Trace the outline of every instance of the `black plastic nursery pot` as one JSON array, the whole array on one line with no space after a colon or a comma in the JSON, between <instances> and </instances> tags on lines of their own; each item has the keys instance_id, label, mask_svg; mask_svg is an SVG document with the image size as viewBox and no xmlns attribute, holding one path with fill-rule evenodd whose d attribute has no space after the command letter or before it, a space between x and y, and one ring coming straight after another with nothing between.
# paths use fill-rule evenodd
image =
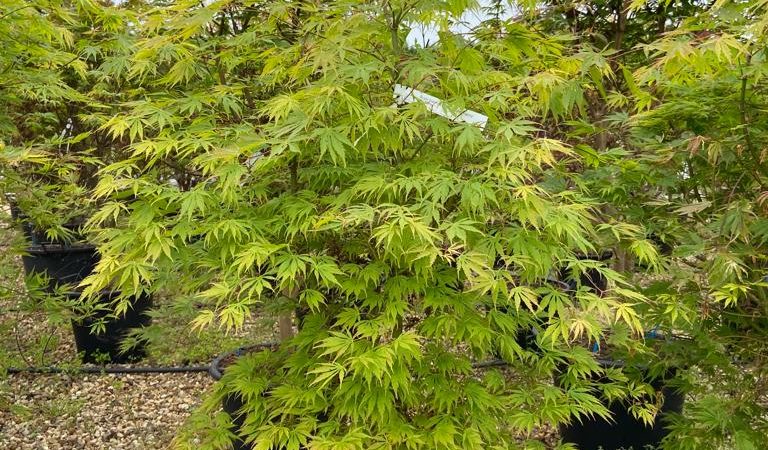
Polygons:
<instances>
[{"instance_id":1,"label":"black plastic nursery pot","mask_svg":"<svg viewBox=\"0 0 768 450\"><path fill-rule=\"evenodd\" d=\"M208 372L212 378L217 381L221 379L223 375L227 365L234 363L239 357L255 351L267 349L275 350L279 344L273 343L267 343L244 347L228 352L214 359L211 364ZM242 399L236 395L226 395L222 401L222 409L231 417L236 433L244 423L245 417L240 411L244 405ZM252 448L242 440L238 438L233 443L233 450L249 450Z\"/></svg>"},{"instance_id":2,"label":"black plastic nursery pot","mask_svg":"<svg viewBox=\"0 0 768 450\"><path fill-rule=\"evenodd\" d=\"M579 275L579 284L587 287L591 289L598 295L602 296L607 290L607 280L597 269L589 269ZM578 255L577 258L580 260L588 260L606 262L612 259L614 255L613 250L605 250L598 253ZM575 280L569 279L566 268L559 271L559 278L563 280L567 280L570 290L574 291L578 288Z\"/></svg>"},{"instance_id":3,"label":"black plastic nursery pot","mask_svg":"<svg viewBox=\"0 0 768 450\"><path fill-rule=\"evenodd\" d=\"M569 424L560 426L560 434L564 443L575 444L579 450L645 450L658 448L663 440L670 432L666 426L666 417L671 413L682 413L684 402L684 394L668 386L664 379L656 379L649 383L657 392L662 391L664 402L652 426L648 426L643 422L632 415L628 406L617 401L607 405L612 415L612 420L608 421L597 416L593 417L582 417L581 421L575 420ZM620 363L606 360L601 362L602 367L621 367Z\"/></svg>"},{"instance_id":4,"label":"black plastic nursery pot","mask_svg":"<svg viewBox=\"0 0 768 450\"><path fill-rule=\"evenodd\" d=\"M45 241L43 233L36 232L32 223L27 220L27 216L23 213L15 202L16 201L10 201L10 207L11 217L13 221L19 223L22 231L28 242L33 245L37 245Z\"/></svg>"},{"instance_id":5,"label":"black plastic nursery pot","mask_svg":"<svg viewBox=\"0 0 768 450\"><path fill-rule=\"evenodd\" d=\"M674 242L671 241L670 238L665 239L658 233L654 232L649 235L649 240L652 241L657 248L660 254L664 256L670 256L674 250L675 246Z\"/></svg>"},{"instance_id":6,"label":"black plastic nursery pot","mask_svg":"<svg viewBox=\"0 0 768 450\"><path fill-rule=\"evenodd\" d=\"M125 352L120 352L120 344L130 330L147 326L151 321L150 317L146 314L152 305L152 295L145 294L138 297L132 297L131 306L123 316L106 320L106 329L101 333L92 333L91 325L108 314L108 311L99 311L92 317L78 321L73 320L72 324L77 352L82 355L83 363L100 363L107 362L120 364L134 362L140 360L146 356L146 345L140 343ZM106 291L100 294L100 302L109 303L120 294L116 291ZM76 299L80 296L80 292L71 292L66 295L71 299Z\"/></svg>"},{"instance_id":7,"label":"black plastic nursery pot","mask_svg":"<svg viewBox=\"0 0 768 450\"><path fill-rule=\"evenodd\" d=\"M525 350L533 351L537 351L538 347L536 341L538 335L543 332L546 325L543 318L536 318L534 325L528 328L524 328L517 331L515 338L517 344ZM549 279L548 283L558 286L563 292L567 292L571 289L568 284L559 280ZM523 305L522 307L528 310L528 308ZM538 301L542 301L540 297ZM502 311L506 311L503 308Z\"/></svg>"},{"instance_id":8,"label":"black plastic nursery pot","mask_svg":"<svg viewBox=\"0 0 768 450\"><path fill-rule=\"evenodd\" d=\"M10 204L12 218L18 222L29 245L22 257L24 267L27 275L41 274L49 279L48 289L52 290L61 284L77 284L92 272L99 259L95 246L85 243L68 243L49 239L44 232L36 229L34 225L12 200ZM64 226L76 234L77 240L84 238L77 233L81 223L72 223Z\"/></svg>"},{"instance_id":9,"label":"black plastic nursery pot","mask_svg":"<svg viewBox=\"0 0 768 450\"><path fill-rule=\"evenodd\" d=\"M85 244L62 245L61 244L31 246L22 257L24 267L27 275L39 274L48 278L48 289L52 290L62 284L77 284L93 272L95 266L99 260L98 252L94 246Z\"/></svg>"},{"instance_id":10,"label":"black plastic nursery pot","mask_svg":"<svg viewBox=\"0 0 768 450\"><path fill-rule=\"evenodd\" d=\"M45 231L36 228L34 224L29 218L18 206L14 201L10 201L10 209L12 218L19 226L28 243L33 246L65 245L68 243L63 241L50 239L47 235ZM76 219L62 225L72 233L76 241L83 241L84 237L79 231L84 223L83 219Z\"/></svg>"}]
</instances>

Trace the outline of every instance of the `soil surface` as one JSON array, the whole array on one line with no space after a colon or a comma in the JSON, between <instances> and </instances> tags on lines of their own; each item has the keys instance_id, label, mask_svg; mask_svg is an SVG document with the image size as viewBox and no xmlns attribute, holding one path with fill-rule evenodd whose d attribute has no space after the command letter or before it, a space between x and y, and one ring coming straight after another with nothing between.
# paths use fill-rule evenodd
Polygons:
<instances>
[{"instance_id":1,"label":"soil surface","mask_svg":"<svg viewBox=\"0 0 768 450\"><path fill-rule=\"evenodd\" d=\"M165 449L177 430L196 406L213 381L207 373L169 374L92 375L49 375L29 374L13 375L2 383L2 402L6 404L0 409L0 449L80 449L84 450L119 449Z\"/></svg>"}]
</instances>

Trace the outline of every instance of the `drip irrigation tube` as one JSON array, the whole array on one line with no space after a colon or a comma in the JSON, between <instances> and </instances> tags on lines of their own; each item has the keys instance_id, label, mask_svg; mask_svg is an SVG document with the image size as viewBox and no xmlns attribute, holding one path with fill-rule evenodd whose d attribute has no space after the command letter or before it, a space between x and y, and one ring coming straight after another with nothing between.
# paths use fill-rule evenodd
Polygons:
<instances>
[{"instance_id":1,"label":"drip irrigation tube","mask_svg":"<svg viewBox=\"0 0 768 450\"><path fill-rule=\"evenodd\" d=\"M217 367L218 361L222 358L217 358L213 365L197 366L141 366L137 367L117 366L91 366L66 368L55 366L36 367L32 366L19 368L13 367L7 368L6 371L9 374L31 373L36 374L138 374L161 373L190 373L209 372L212 367ZM472 363L472 368L504 367L510 364L500 359L490 360ZM274 342L267 344L260 344L263 346L275 346Z\"/></svg>"},{"instance_id":2,"label":"drip irrigation tube","mask_svg":"<svg viewBox=\"0 0 768 450\"><path fill-rule=\"evenodd\" d=\"M16 368L12 367L7 369L8 374L32 373L37 374L60 374L64 373L107 374L132 374L155 373L183 373L208 372L211 366L191 366L147 367L122 367L118 366L106 367L82 367L64 368L52 366L53 367L30 367ZM471 364L473 368L481 368L505 366L510 364L502 360L491 360Z\"/></svg>"},{"instance_id":3,"label":"drip irrigation tube","mask_svg":"<svg viewBox=\"0 0 768 450\"><path fill-rule=\"evenodd\" d=\"M495 360L490 360L472 363L472 368L476 368L498 367L502 367L510 365L508 362L500 359L493 359Z\"/></svg>"},{"instance_id":4,"label":"drip irrigation tube","mask_svg":"<svg viewBox=\"0 0 768 450\"><path fill-rule=\"evenodd\" d=\"M68 373L76 374L80 373L91 374L137 374L160 373L182 373L205 372L209 371L209 365L204 366L150 366L136 367L114 366L90 367L79 367L65 368L53 366L45 367L25 367L17 368L11 367L6 370L8 374L32 373L39 374L70 374Z\"/></svg>"}]
</instances>

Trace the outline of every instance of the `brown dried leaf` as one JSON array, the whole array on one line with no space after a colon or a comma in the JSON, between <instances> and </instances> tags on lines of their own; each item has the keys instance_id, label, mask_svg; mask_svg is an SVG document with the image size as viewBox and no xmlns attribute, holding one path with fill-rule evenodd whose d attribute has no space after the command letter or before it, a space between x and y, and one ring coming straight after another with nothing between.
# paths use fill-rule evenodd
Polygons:
<instances>
[{"instance_id":1,"label":"brown dried leaf","mask_svg":"<svg viewBox=\"0 0 768 450\"><path fill-rule=\"evenodd\" d=\"M689 140L688 146L688 150L691 155L692 156L696 155L700 149L703 143L705 138L701 136L697 135Z\"/></svg>"}]
</instances>

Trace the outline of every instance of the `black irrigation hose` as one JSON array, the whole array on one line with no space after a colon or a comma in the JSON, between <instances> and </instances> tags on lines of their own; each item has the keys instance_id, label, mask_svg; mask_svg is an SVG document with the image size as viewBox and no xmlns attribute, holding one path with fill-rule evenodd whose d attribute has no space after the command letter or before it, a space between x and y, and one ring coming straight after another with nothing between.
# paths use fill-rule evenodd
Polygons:
<instances>
[{"instance_id":1,"label":"black irrigation hose","mask_svg":"<svg viewBox=\"0 0 768 450\"><path fill-rule=\"evenodd\" d=\"M132 367L119 366L87 367L81 367L63 368L54 366L44 367L28 367L16 368L12 367L5 370L10 374L30 373L41 374L76 374L80 373L93 374L136 374L159 373L182 373L205 372L209 371L209 366L154 366Z\"/></svg>"},{"instance_id":2,"label":"black irrigation hose","mask_svg":"<svg viewBox=\"0 0 768 450\"><path fill-rule=\"evenodd\" d=\"M492 360L484 361L472 363L472 368L479 368L498 367L502 367L510 365L508 362L500 359L496 359Z\"/></svg>"},{"instance_id":3,"label":"black irrigation hose","mask_svg":"<svg viewBox=\"0 0 768 450\"><path fill-rule=\"evenodd\" d=\"M208 372L211 366L178 366L156 367L152 366L136 367L123 367L119 366L105 367L82 367L64 368L51 366L49 367L30 367L16 368L12 367L7 369L7 373L12 374L28 373L41 374L81 373L92 374L132 374L155 373L181 373ZM490 360L471 364L473 368L500 367L508 365L508 362L501 360Z\"/></svg>"}]
</instances>

